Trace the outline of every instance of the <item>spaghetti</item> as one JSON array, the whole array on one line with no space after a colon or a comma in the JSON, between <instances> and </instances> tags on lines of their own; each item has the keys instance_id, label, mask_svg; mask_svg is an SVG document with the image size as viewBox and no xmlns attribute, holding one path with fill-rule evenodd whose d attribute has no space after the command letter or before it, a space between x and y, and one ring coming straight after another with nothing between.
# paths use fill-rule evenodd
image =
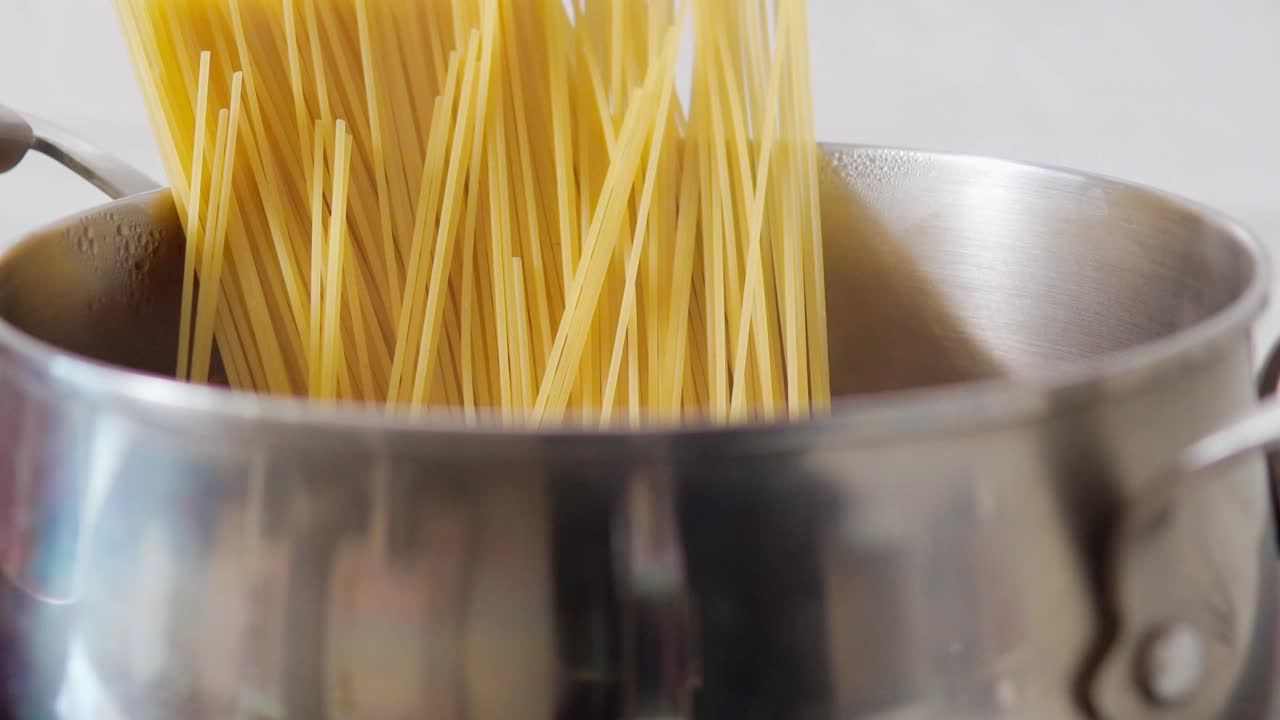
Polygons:
<instances>
[{"instance_id":1,"label":"spaghetti","mask_svg":"<svg viewBox=\"0 0 1280 720\"><path fill-rule=\"evenodd\" d=\"M830 407L823 257L805 0L572 0L319 0L115 0L187 238L177 370L179 378L205 383L216 354L237 390L384 405L391 411L444 411L471 423L493 413L507 422L546 425L575 420L604 425L703 420L734 422L803 417ZM680 41L692 38L692 89L685 103L676 94Z\"/></svg>"}]
</instances>

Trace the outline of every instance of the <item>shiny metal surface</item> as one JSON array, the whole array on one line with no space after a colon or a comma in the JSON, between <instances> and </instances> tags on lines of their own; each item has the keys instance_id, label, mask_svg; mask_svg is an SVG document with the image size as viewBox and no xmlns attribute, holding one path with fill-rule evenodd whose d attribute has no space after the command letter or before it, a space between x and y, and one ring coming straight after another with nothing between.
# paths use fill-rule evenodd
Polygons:
<instances>
[{"instance_id":1,"label":"shiny metal surface","mask_svg":"<svg viewBox=\"0 0 1280 720\"><path fill-rule=\"evenodd\" d=\"M1119 629L1097 676L1095 703L1110 717L1202 718L1221 705L1235 686L1231 668L1241 662L1233 649L1231 619L1241 611L1224 586L1238 576L1232 567L1248 549L1244 546L1199 547L1205 526L1230 522L1242 504L1272 506L1275 488L1262 497L1240 495L1237 487L1212 488L1214 482L1233 482L1234 476L1216 470L1247 459L1255 461L1259 449L1270 451L1273 466L1280 446L1280 402L1270 398L1249 414L1183 449L1151 489L1129 503L1113 533L1109 555L1113 614ZM1135 690L1132 678L1135 663L1146 691L1145 697ZM1263 393L1274 394L1274 385Z\"/></svg>"},{"instance_id":2,"label":"shiny metal surface","mask_svg":"<svg viewBox=\"0 0 1280 720\"><path fill-rule=\"evenodd\" d=\"M1152 632L1141 655L1143 681L1151 700L1162 706L1173 706L1187 701L1195 695L1205 671L1205 644L1199 630L1188 625L1177 624Z\"/></svg>"},{"instance_id":3,"label":"shiny metal surface","mask_svg":"<svg viewBox=\"0 0 1280 720\"><path fill-rule=\"evenodd\" d=\"M24 117L15 111L0 104L0 174L15 167L31 149L50 157L73 171L112 198L120 198L152 191L158 188L157 183L131 166L89 144L51 123L37 118Z\"/></svg>"},{"instance_id":4,"label":"shiny metal surface","mask_svg":"<svg viewBox=\"0 0 1280 720\"><path fill-rule=\"evenodd\" d=\"M35 137L33 130L24 118L12 110L0 105L0 173L9 171L21 161L34 143Z\"/></svg>"},{"instance_id":5,"label":"shiny metal surface","mask_svg":"<svg viewBox=\"0 0 1280 720\"><path fill-rule=\"evenodd\" d=\"M1127 640L1178 620L1205 638L1205 678L1188 692L1197 718L1262 718L1275 668L1276 553L1266 478L1257 448L1187 484L1168 475L1188 447L1256 411L1248 328L1263 304L1267 280L1256 244L1230 221L1161 194L1079 174L983 159L870 148L828 147L825 203L835 384L850 397L829 420L787 427L696 428L638 433L515 432L246 396L115 370L107 362L162 376L172 369L181 233L166 195L142 196L96 210L29 239L0 261L0 566L6 579L0 636L25 661L4 679L10 715L32 718L52 706L65 718L615 718L619 717L935 719L1159 717ZM1176 529L1154 544L1127 544L1125 530L1166 486L1176 488ZM1148 551L1160 564L1181 556L1175 576L1116 573ZM1151 604L1153 582L1173 604ZM1135 671L1109 674L1108 657Z\"/></svg>"}]
</instances>

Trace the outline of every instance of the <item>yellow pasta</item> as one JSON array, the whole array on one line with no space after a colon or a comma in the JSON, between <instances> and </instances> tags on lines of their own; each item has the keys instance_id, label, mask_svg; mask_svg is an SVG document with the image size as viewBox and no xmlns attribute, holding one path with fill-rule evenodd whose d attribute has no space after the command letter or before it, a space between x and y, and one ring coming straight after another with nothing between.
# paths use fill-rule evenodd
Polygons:
<instances>
[{"instance_id":1,"label":"yellow pasta","mask_svg":"<svg viewBox=\"0 0 1280 720\"><path fill-rule=\"evenodd\" d=\"M188 206L185 225L187 242L184 259L183 285L180 312L179 344L177 362L177 373L180 378L190 378L191 326L193 318L196 259L199 254L202 229L200 223L200 200L203 187L204 146L207 140L206 133L209 77L211 56L208 52L201 53L195 119L195 146L192 159L191 186L192 199Z\"/></svg>"},{"instance_id":2,"label":"yellow pasta","mask_svg":"<svg viewBox=\"0 0 1280 720\"><path fill-rule=\"evenodd\" d=\"M345 359L340 356L338 329L341 314L340 301L346 255L346 210L349 187L351 147L345 123L339 120L335 130L332 208L329 222L322 308L321 361L318 397L335 397L337 392L339 365ZM346 357L349 363L354 358Z\"/></svg>"},{"instance_id":3,"label":"yellow pasta","mask_svg":"<svg viewBox=\"0 0 1280 720\"><path fill-rule=\"evenodd\" d=\"M623 425L799 419L830 408L823 256L805 0L526 0L114 0L187 237L176 370L179 378L206 384L218 360L235 390L382 405L390 413L446 412L467 423ZM692 90L685 103L676 94L680 40L693 40Z\"/></svg>"},{"instance_id":4,"label":"yellow pasta","mask_svg":"<svg viewBox=\"0 0 1280 720\"><path fill-rule=\"evenodd\" d=\"M214 261L221 258L225 229L225 224L220 222L224 182L223 178L231 175L226 163L226 150L230 111L225 109L219 113L214 150L215 164L211 175L210 232L201 255L201 284L198 312L194 322L193 358L189 379L199 382L207 381L214 330L214 314L218 304L217 298L220 284L221 262Z\"/></svg>"}]
</instances>

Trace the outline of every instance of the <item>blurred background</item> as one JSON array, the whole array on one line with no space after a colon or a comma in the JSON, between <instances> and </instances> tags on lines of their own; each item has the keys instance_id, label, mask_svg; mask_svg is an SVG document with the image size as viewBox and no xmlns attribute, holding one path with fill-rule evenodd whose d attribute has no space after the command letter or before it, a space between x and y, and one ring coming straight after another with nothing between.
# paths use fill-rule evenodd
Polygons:
<instances>
[{"instance_id":1,"label":"blurred background","mask_svg":"<svg viewBox=\"0 0 1280 720\"><path fill-rule=\"evenodd\" d=\"M818 133L822 139L969 152L1069 166L1142 182L1187 196L1230 213L1272 242L1280 257L1280 0L810 0ZM159 161L109 0L0 0L0 102L58 123L160 177ZM42 158L34 158L13 174L0 177L0 247L22 231L103 200L98 193ZM1280 323L1274 310L1264 328L1273 336Z\"/></svg>"}]
</instances>

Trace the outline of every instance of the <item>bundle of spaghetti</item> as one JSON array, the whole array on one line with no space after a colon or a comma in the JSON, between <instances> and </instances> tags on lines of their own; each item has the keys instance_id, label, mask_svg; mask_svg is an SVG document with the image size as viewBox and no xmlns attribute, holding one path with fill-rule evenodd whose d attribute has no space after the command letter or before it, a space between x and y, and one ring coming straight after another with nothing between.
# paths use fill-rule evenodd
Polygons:
<instances>
[{"instance_id":1,"label":"bundle of spaghetti","mask_svg":"<svg viewBox=\"0 0 1280 720\"><path fill-rule=\"evenodd\" d=\"M177 375L206 383L217 358L236 389L453 413L469 423L496 414L507 423L545 425L571 421L599 424L799 418L827 409L830 397L817 146L813 131L806 0L573 0L346 0L115 0L187 238ZM692 88L686 104L677 96L677 58L683 40L693 41Z\"/></svg>"}]
</instances>

